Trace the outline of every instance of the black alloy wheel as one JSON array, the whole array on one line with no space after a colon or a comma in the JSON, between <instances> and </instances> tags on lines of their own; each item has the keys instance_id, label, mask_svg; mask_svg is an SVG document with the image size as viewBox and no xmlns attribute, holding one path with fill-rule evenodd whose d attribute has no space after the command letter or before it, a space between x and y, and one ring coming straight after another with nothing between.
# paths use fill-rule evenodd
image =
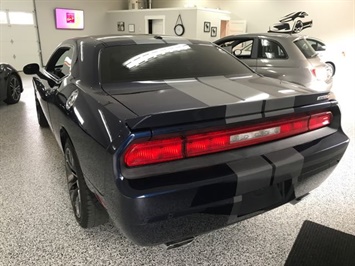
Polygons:
<instances>
[{"instance_id":1,"label":"black alloy wheel","mask_svg":"<svg viewBox=\"0 0 355 266\"><path fill-rule=\"evenodd\" d=\"M90 191L85 182L79 163L77 156L74 149L73 145L70 140L67 140L64 149L64 153L66 169L66 174L69 194L71 203L75 217L77 221L81 227L86 228L93 227L104 223L108 221L108 215L106 211L98 201L94 194Z\"/></svg>"},{"instance_id":2,"label":"black alloy wheel","mask_svg":"<svg viewBox=\"0 0 355 266\"><path fill-rule=\"evenodd\" d=\"M7 86L7 99L4 101L9 104L14 104L18 102L19 102L21 95L22 90L22 86L21 81L17 75L13 74L9 76Z\"/></svg>"}]
</instances>

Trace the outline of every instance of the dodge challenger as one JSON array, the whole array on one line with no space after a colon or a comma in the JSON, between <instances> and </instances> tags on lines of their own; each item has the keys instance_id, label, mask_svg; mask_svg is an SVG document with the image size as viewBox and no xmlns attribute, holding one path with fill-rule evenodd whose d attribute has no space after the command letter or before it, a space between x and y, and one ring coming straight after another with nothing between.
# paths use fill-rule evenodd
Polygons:
<instances>
[{"instance_id":1,"label":"dodge challenger","mask_svg":"<svg viewBox=\"0 0 355 266\"><path fill-rule=\"evenodd\" d=\"M77 222L85 228L105 223L109 218L129 239L140 245L166 244L174 246L186 243L196 236L227 226L290 202L299 200L321 184L329 175L342 157L350 141L341 128L341 115L338 103L329 91L314 91L302 86L259 75L229 53L212 43L169 36L137 35L123 36L92 36L69 39L59 45L43 68L36 64L29 64L24 67L24 72L33 76L38 122L41 127L50 127L64 155L69 196Z\"/></svg>"}]
</instances>

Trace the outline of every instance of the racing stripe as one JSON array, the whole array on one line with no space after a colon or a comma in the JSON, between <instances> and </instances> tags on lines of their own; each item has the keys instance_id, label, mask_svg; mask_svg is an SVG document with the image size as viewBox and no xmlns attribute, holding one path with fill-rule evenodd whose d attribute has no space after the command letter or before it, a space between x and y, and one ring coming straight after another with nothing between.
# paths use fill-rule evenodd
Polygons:
<instances>
[{"instance_id":1,"label":"racing stripe","mask_svg":"<svg viewBox=\"0 0 355 266\"><path fill-rule=\"evenodd\" d=\"M227 223L230 224L238 221L238 214L242 207L243 203L243 195L256 190L264 188L269 186L271 179L273 170L271 165L265 160L260 156L232 162L227 164L230 168L235 174L237 178L237 186L236 188L232 211L231 212Z\"/></svg>"},{"instance_id":2,"label":"racing stripe","mask_svg":"<svg viewBox=\"0 0 355 266\"><path fill-rule=\"evenodd\" d=\"M186 39L174 38L168 37L164 37L164 41L169 44L176 44L174 43L183 44L187 44L191 45L192 44L190 40Z\"/></svg>"},{"instance_id":3,"label":"racing stripe","mask_svg":"<svg viewBox=\"0 0 355 266\"><path fill-rule=\"evenodd\" d=\"M273 99L270 99L266 101L265 107L263 111L265 112L275 110L277 110L289 108L293 108L295 103L295 97L293 96L294 97L289 97Z\"/></svg>"},{"instance_id":4,"label":"racing stripe","mask_svg":"<svg viewBox=\"0 0 355 266\"><path fill-rule=\"evenodd\" d=\"M168 85L206 104L209 106L223 105L233 103L240 102L241 99L214 88L210 86L204 84L195 79L184 79L179 81L169 80L165 81Z\"/></svg>"},{"instance_id":5,"label":"racing stripe","mask_svg":"<svg viewBox=\"0 0 355 266\"><path fill-rule=\"evenodd\" d=\"M207 105L201 101L168 85L167 83L157 84L154 83L149 85L145 84L136 84L131 90L136 93L115 95L115 98L128 108L133 112L139 116L148 115L164 112L180 110L203 107L206 107Z\"/></svg>"},{"instance_id":6,"label":"racing stripe","mask_svg":"<svg viewBox=\"0 0 355 266\"><path fill-rule=\"evenodd\" d=\"M265 157L273 164L275 168L275 172L272 180L270 184L275 184L287 180L299 177L301 173L303 167L304 159L303 155L297 151L293 148L283 150L265 154Z\"/></svg>"},{"instance_id":7,"label":"racing stripe","mask_svg":"<svg viewBox=\"0 0 355 266\"><path fill-rule=\"evenodd\" d=\"M205 84L213 87L217 89L225 92L231 95L239 98L245 101L252 101L261 100L269 98L270 95L266 93L248 86L242 84L236 81L233 81L223 76L216 76L212 77L202 77L198 79Z\"/></svg>"},{"instance_id":8,"label":"racing stripe","mask_svg":"<svg viewBox=\"0 0 355 266\"><path fill-rule=\"evenodd\" d=\"M283 115L288 114L293 114L295 113L294 108L290 108L286 109L280 110L268 112L265 113L265 117L270 117Z\"/></svg>"},{"instance_id":9,"label":"racing stripe","mask_svg":"<svg viewBox=\"0 0 355 266\"><path fill-rule=\"evenodd\" d=\"M236 104L228 105L226 107L226 123L232 123L241 121L237 119L241 119L239 118L231 118L229 117L237 116L241 116L251 114L251 116L246 117L249 119L254 119L261 118L261 115L263 103L262 101L256 101L254 102L250 102L248 103L244 102ZM241 118L244 119L246 118Z\"/></svg>"},{"instance_id":10,"label":"racing stripe","mask_svg":"<svg viewBox=\"0 0 355 266\"><path fill-rule=\"evenodd\" d=\"M233 171L237 176L238 181L237 184L236 195L241 195L262 188L267 187L270 183L272 175L272 166L265 160L260 156L242 160L236 161L227 164Z\"/></svg>"}]
</instances>

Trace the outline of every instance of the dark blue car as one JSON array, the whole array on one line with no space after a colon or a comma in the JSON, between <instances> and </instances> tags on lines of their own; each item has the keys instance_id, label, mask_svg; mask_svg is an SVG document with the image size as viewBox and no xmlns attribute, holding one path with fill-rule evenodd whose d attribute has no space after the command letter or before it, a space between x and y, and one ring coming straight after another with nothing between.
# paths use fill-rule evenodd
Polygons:
<instances>
[{"instance_id":1,"label":"dark blue car","mask_svg":"<svg viewBox=\"0 0 355 266\"><path fill-rule=\"evenodd\" d=\"M110 218L128 238L140 245L152 245L167 243L174 246L188 241L197 235L229 225L292 201L300 199L323 182L336 166L346 150L349 140L342 130L340 109L336 100L326 91L313 91L307 88L259 75L221 48L208 42L165 36L138 35L134 36L95 36L70 39L59 45L44 68L32 63L24 67L24 73L38 75L33 78L38 118L40 126L49 126L64 154L69 192L76 220L84 228L101 224Z\"/></svg>"}]
</instances>

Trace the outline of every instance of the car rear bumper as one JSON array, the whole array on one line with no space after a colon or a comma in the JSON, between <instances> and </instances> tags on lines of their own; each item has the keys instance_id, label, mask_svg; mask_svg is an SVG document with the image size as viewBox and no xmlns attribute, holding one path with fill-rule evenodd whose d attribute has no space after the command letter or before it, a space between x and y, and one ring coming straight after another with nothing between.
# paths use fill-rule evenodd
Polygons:
<instances>
[{"instance_id":1,"label":"car rear bumper","mask_svg":"<svg viewBox=\"0 0 355 266\"><path fill-rule=\"evenodd\" d=\"M348 138L342 131L337 132L312 142L249 158L196 170L191 170L157 177L134 180L120 179L116 180L117 187L105 196L109 214L116 225L121 229L124 234L136 243L142 245L152 245L181 240L223 227L256 215L301 197L320 185L330 174L343 155L348 145Z\"/></svg>"}]
</instances>

